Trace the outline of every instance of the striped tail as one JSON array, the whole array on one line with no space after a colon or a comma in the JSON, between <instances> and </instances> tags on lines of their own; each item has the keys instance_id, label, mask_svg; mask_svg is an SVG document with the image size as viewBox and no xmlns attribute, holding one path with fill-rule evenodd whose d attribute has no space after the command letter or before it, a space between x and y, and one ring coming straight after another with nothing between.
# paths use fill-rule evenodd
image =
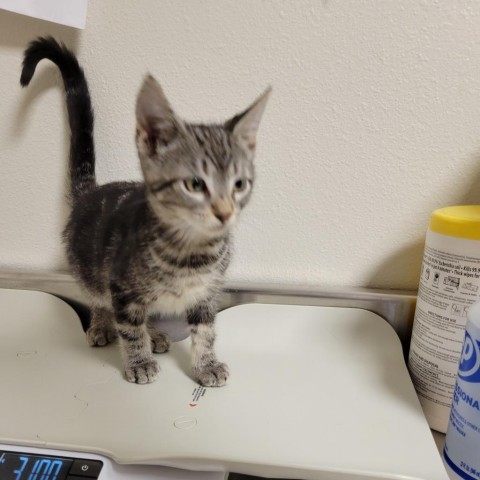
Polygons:
<instances>
[{"instance_id":1,"label":"striped tail","mask_svg":"<svg viewBox=\"0 0 480 480\"><path fill-rule=\"evenodd\" d=\"M56 64L61 73L64 83L69 122L71 132L70 145L70 162L71 196L74 201L83 194L96 186L95 173L95 156L93 134L94 118L88 86L84 73L73 53L68 50L65 45L58 43L54 38L39 38L30 43L24 54L23 67L20 80L20 84L24 87L28 86L34 74L37 64L43 59L47 59Z\"/></svg>"}]
</instances>

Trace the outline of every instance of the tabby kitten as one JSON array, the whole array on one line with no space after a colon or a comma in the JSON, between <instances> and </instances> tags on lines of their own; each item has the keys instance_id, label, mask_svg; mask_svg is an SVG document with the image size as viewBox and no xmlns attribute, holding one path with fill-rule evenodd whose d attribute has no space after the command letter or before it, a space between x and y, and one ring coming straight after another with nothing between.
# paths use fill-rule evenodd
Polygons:
<instances>
[{"instance_id":1,"label":"tabby kitten","mask_svg":"<svg viewBox=\"0 0 480 480\"><path fill-rule=\"evenodd\" d=\"M223 386L228 379L228 367L217 359L214 349L214 320L217 310L216 300L231 256L231 229L250 197L254 181L254 156L257 131L270 91L266 92L245 111L222 124L207 125L186 123L175 114L159 84L150 74L144 80L136 101L136 145L145 182L115 182L100 186L96 183L93 132L94 119L88 87L83 70L72 53L52 38L39 38L31 43L25 52L20 83L23 87L29 85L39 61L46 58L57 65L63 77L71 133L70 164L72 210L64 235L68 259L73 273L91 299L91 324L87 331L88 344L100 347L119 337L127 381L141 384L153 382L160 371L152 353L167 352L170 346L169 337L149 326L149 316L180 314L187 318L192 344L192 372L195 379L204 386Z\"/></svg>"}]
</instances>

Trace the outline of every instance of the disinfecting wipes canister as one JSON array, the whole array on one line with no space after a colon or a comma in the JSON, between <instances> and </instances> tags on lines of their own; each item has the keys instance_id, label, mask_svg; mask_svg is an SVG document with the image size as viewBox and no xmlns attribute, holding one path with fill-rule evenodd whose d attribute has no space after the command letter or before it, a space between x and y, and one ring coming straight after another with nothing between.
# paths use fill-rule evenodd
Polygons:
<instances>
[{"instance_id":1,"label":"disinfecting wipes canister","mask_svg":"<svg viewBox=\"0 0 480 480\"><path fill-rule=\"evenodd\" d=\"M426 238L420 281L408 362L411 376L428 422L432 429L445 433L447 429L457 370L465 332L466 319L470 306L480 298L480 206L457 206L440 209L433 212Z\"/></svg>"},{"instance_id":2,"label":"disinfecting wipes canister","mask_svg":"<svg viewBox=\"0 0 480 480\"><path fill-rule=\"evenodd\" d=\"M447 471L452 479L480 480L480 474L480 303L476 303L469 311L464 343L460 359L457 378L453 396L453 401L443 455Z\"/></svg>"}]
</instances>

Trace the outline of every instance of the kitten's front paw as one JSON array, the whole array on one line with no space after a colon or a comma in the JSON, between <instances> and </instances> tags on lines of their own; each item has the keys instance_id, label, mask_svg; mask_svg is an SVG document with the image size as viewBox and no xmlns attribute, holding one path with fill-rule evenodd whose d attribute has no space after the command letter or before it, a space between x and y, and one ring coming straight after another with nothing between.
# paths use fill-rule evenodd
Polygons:
<instances>
[{"instance_id":1,"label":"kitten's front paw","mask_svg":"<svg viewBox=\"0 0 480 480\"><path fill-rule=\"evenodd\" d=\"M117 333L114 328L110 328L90 327L86 333L87 341L90 346L104 346L113 341L117 338Z\"/></svg>"},{"instance_id":2,"label":"kitten's front paw","mask_svg":"<svg viewBox=\"0 0 480 480\"><path fill-rule=\"evenodd\" d=\"M228 366L224 363L216 362L215 363L201 367L193 367L193 374L195 378L202 386L209 387L217 387L224 386L228 380L229 374Z\"/></svg>"},{"instance_id":3,"label":"kitten's front paw","mask_svg":"<svg viewBox=\"0 0 480 480\"><path fill-rule=\"evenodd\" d=\"M171 342L168 337L168 336L162 333L158 332L149 332L151 337L152 353L163 353L167 352L170 348Z\"/></svg>"},{"instance_id":4,"label":"kitten's front paw","mask_svg":"<svg viewBox=\"0 0 480 480\"><path fill-rule=\"evenodd\" d=\"M127 367L125 371L126 377L128 381L132 383L143 384L152 383L157 377L160 371L159 365L156 361L152 359L147 361L140 365L133 367Z\"/></svg>"}]
</instances>

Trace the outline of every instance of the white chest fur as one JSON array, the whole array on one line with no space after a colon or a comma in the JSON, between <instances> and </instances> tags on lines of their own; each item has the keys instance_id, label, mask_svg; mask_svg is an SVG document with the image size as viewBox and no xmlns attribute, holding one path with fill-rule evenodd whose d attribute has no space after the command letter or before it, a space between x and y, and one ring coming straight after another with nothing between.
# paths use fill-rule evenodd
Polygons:
<instances>
[{"instance_id":1,"label":"white chest fur","mask_svg":"<svg viewBox=\"0 0 480 480\"><path fill-rule=\"evenodd\" d=\"M211 294L213 289L218 285L220 275L216 272L209 272L204 274L198 273L183 277L179 277L169 285L159 285L155 290L154 295L154 299L148 309L148 314L181 314L199 302L208 298Z\"/></svg>"}]
</instances>

